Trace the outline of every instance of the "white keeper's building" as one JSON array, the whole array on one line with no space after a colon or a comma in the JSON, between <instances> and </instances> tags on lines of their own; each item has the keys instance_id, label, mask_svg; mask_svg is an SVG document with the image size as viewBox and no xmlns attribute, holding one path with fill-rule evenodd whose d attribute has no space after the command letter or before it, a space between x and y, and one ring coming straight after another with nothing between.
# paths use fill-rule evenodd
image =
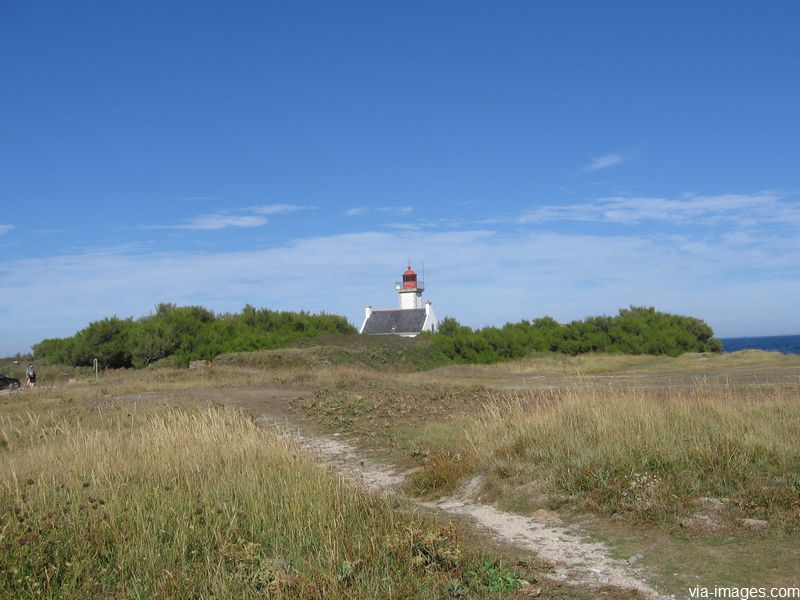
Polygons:
<instances>
[{"instance_id":1,"label":"white keeper's building","mask_svg":"<svg viewBox=\"0 0 800 600\"><path fill-rule=\"evenodd\" d=\"M372 306L366 306L365 313L365 319L359 332L368 335L394 335L406 337L413 337L424 331L435 332L438 328L438 321L432 309L432 304L429 300L423 304L422 295L425 288L424 281L419 280L410 264L402 277L402 281L395 284L395 289L399 295L400 309L373 310Z\"/></svg>"}]
</instances>

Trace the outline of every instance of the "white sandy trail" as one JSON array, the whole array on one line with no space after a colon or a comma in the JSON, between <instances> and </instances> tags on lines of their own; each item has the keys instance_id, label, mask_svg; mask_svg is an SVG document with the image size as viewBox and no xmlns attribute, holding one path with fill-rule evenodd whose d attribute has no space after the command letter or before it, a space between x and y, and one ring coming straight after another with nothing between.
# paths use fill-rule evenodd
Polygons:
<instances>
[{"instance_id":1,"label":"white sandy trail","mask_svg":"<svg viewBox=\"0 0 800 600\"><path fill-rule=\"evenodd\" d=\"M481 528L489 531L503 541L534 553L541 559L553 565L554 569L553 578L568 583L579 583L593 587L612 586L640 591L646 597L655 599L670 598L661 595L647 583L624 561L611 558L608 547L599 542L588 541L570 531L567 527L543 523L532 517L503 512L492 506L476 502L463 501L456 499L444 499L434 503L419 503L424 506L441 510L449 514L470 516Z\"/></svg>"},{"instance_id":2,"label":"white sandy trail","mask_svg":"<svg viewBox=\"0 0 800 600\"><path fill-rule=\"evenodd\" d=\"M532 516L523 516L501 511L495 507L472 500L480 482L477 478L464 485L457 496L434 502L416 502L420 507L439 510L448 514L471 517L480 528L490 532L500 540L534 554L554 566L554 572L548 576L566 583L586 585L595 588L610 586L637 590L652 600L666 600L674 597L661 595L641 577L641 573L622 560L611 558L609 548L603 543L587 540L563 526L543 522ZM374 459L334 434L330 436L307 436L282 428L283 433L296 440L342 476L363 486L371 492L385 493L399 490L408 474ZM267 416L259 420L265 425L276 425Z\"/></svg>"}]
</instances>

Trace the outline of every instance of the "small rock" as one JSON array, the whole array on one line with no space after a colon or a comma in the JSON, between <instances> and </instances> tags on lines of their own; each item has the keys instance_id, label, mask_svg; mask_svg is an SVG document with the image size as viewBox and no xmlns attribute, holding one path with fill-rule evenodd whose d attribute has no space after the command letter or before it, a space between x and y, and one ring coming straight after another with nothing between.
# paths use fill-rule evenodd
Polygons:
<instances>
[{"instance_id":1,"label":"small rock","mask_svg":"<svg viewBox=\"0 0 800 600\"><path fill-rule=\"evenodd\" d=\"M717 523L709 516L701 514L695 514L690 517L681 520L679 524L682 527L690 529L695 529L709 531L718 529Z\"/></svg>"},{"instance_id":2,"label":"small rock","mask_svg":"<svg viewBox=\"0 0 800 600\"><path fill-rule=\"evenodd\" d=\"M739 523L743 526L749 529L758 530L763 529L769 526L769 522L765 520L752 518L743 518L739 519Z\"/></svg>"},{"instance_id":3,"label":"small rock","mask_svg":"<svg viewBox=\"0 0 800 600\"><path fill-rule=\"evenodd\" d=\"M525 589L522 595L523 598L538 598L543 592L542 588L536 587L535 588Z\"/></svg>"},{"instance_id":4,"label":"small rock","mask_svg":"<svg viewBox=\"0 0 800 600\"><path fill-rule=\"evenodd\" d=\"M628 558L626 562L630 565L632 565L638 562L644 558L645 557L641 554L636 554Z\"/></svg>"}]
</instances>

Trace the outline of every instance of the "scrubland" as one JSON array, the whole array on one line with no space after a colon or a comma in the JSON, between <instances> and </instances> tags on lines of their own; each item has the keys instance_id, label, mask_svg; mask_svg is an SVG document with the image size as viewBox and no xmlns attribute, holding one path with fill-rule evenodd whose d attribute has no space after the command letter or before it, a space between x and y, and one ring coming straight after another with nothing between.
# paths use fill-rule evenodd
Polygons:
<instances>
[{"instance_id":1,"label":"scrubland","mask_svg":"<svg viewBox=\"0 0 800 600\"><path fill-rule=\"evenodd\" d=\"M372 496L345 483L275 431L256 426L254 416L268 412L312 431L335 431L413 471L406 494L435 499L480 476L480 498L512 512L554 511L625 555L644 552L643 563L667 590L698 582L793 583L800 574L800 359L762 353L654 357L542 355L502 365L449 367L421 372L412 346L369 344L344 354L324 343L283 350L220 356L210 368L198 371L170 368L109 371L96 380L82 371L40 366L41 388L0 395L0 597L225 598L229 597L348 598L500 597L542 574L478 543L460 526L415 512L404 498ZM595 596L595 592L540 583L543 598Z\"/></svg>"}]
</instances>

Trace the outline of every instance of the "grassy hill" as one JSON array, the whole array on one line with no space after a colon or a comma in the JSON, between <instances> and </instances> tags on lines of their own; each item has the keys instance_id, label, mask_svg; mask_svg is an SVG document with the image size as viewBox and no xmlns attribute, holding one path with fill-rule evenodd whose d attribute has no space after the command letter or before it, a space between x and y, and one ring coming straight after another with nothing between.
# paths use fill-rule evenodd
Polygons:
<instances>
[{"instance_id":1,"label":"grassy hill","mask_svg":"<svg viewBox=\"0 0 800 600\"><path fill-rule=\"evenodd\" d=\"M322 367L334 365L346 365L359 366L381 371L409 371L426 370L452 363L436 346L428 335L415 338L405 338L390 336L357 336L342 334L332 334L296 341L287 347L274 350L229 353L218 356L214 364L263 368L288 367Z\"/></svg>"}]
</instances>

